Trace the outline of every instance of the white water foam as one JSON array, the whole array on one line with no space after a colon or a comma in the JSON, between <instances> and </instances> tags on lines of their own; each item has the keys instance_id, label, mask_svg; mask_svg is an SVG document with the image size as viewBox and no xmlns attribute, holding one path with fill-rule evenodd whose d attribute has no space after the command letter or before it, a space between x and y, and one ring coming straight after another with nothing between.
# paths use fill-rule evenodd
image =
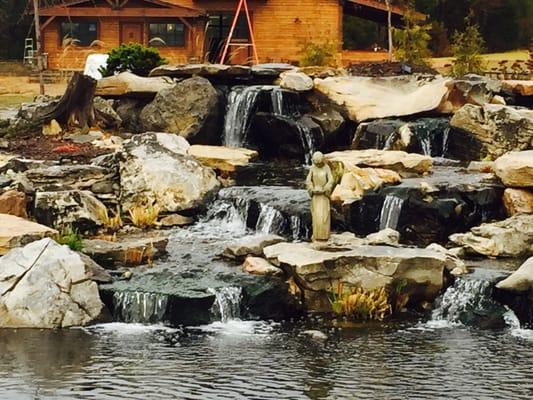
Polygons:
<instances>
[{"instance_id":1,"label":"white water foam","mask_svg":"<svg viewBox=\"0 0 533 400\"><path fill-rule=\"evenodd\" d=\"M152 325L148 325L137 323L131 323L114 322L110 323L98 324L82 328L77 328L92 333L113 333L119 335L141 335L156 332L163 332L172 333L179 332L179 329L157 324Z\"/></svg>"}]
</instances>

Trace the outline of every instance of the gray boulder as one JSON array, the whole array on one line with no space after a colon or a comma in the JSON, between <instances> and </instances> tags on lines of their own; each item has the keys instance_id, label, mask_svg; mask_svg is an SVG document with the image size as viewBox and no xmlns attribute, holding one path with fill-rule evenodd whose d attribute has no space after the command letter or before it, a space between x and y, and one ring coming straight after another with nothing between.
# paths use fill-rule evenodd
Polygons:
<instances>
[{"instance_id":1,"label":"gray boulder","mask_svg":"<svg viewBox=\"0 0 533 400\"><path fill-rule=\"evenodd\" d=\"M217 91L207 79L199 77L195 77L185 80L170 88L161 90L156 96L154 100L143 109L140 115L140 121L144 131L155 131L173 133L184 137L192 143L203 144L210 144L216 141L217 124L219 119L219 103Z\"/></svg>"},{"instance_id":2,"label":"gray boulder","mask_svg":"<svg viewBox=\"0 0 533 400\"><path fill-rule=\"evenodd\" d=\"M528 150L533 148L533 110L519 109L508 106L489 104L481 106L466 104L454 114L450 122L451 126L471 136L474 141L480 144L482 154L486 153L494 158L498 157L507 152L512 151Z\"/></svg>"},{"instance_id":3,"label":"gray boulder","mask_svg":"<svg viewBox=\"0 0 533 400\"><path fill-rule=\"evenodd\" d=\"M158 207L161 212L177 212L197 208L202 205L205 200L219 188L219 183L213 170L205 166L186 154L189 146L186 140L176 135L163 133L149 133L151 134L136 135L130 140L124 143L124 149L120 156L119 171L120 169L121 201L124 211L138 205L152 205Z\"/></svg>"},{"instance_id":4,"label":"gray boulder","mask_svg":"<svg viewBox=\"0 0 533 400\"><path fill-rule=\"evenodd\" d=\"M118 113L114 110L113 105L113 100L107 100L98 96L94 98L93 103L95 112L98 119L104 128L115 129L120 128L122 124L122 120Z\"/></svg>"},{"instance_id":5,"label":"gray boulder","mask_svg":"<svg viewBox=\"0 0 533 400\"><path fill-rule=\"evenodd\" d=\"M101 202L89 191L71 190L66 191L46 192L36 192L34 214L37 221L42 224L61 230L70 227L77 230L82 233L89 232L94 232L103 225L103 217L107 211L105 205Z\"/></svg>"},{"instance_id":6,"label":"gray boulder","mask_svg":"<svg viewBox=\"0 0 533 400\"><path fill-rule=\"evenodd\" d=\"M65 246L61 246L51 239L42 239L24 247L14 249L0 259L0 328L40 328L49 329L82 326L92 323L101 315L103 305L100 299L97 285L92 279L92 273L79 255Z\"/></svg>"}]
</instances>

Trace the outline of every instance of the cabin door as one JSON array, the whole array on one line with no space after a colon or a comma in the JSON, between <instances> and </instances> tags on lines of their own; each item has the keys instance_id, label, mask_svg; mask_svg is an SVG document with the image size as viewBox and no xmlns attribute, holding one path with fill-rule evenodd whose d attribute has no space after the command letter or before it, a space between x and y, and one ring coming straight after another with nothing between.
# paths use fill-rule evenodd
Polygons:
<instances>
[{"instance_id":1,"label":"cabin door","mask_svg":"<svg viewBox=\"0 0 533 400\"><path fill-rule=\"evenodd\" d=\"M138 43L143 44L143 27L142 23L121 23L121 43Z\"/></svg>"}]
</instances>

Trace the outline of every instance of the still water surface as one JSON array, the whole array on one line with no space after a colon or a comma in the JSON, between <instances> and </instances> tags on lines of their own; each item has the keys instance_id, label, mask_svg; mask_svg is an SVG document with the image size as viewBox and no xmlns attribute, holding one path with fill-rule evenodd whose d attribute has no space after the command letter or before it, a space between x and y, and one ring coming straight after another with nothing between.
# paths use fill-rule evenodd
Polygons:
<instances>
[{"instance_id":1,"label":"still water surface","mask_svg":"<svg viewBox=\"0 0 533 400\"><path fill-rule=\"evenodd\" d=\"M310 326L244 321L231 321L224 323L218 322L205 327L184 330L113 323L90 328L58 331L20 330L0 330L0 396L2 400L23 399L338 399L533 399L533 331L514 329L495 331L485 331L456 327L432 327L428 324L406 323L401 325L367 326L328 333L330 338L325 342L316 341L301 333Z\"/></svg>"}]
</instances>

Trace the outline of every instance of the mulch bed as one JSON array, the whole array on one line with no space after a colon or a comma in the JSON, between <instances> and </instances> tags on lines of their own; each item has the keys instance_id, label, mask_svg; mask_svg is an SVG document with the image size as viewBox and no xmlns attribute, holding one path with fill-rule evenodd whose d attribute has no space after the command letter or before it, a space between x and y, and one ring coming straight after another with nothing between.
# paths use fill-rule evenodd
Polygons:
<instances>
[{"instance_id":1,"label":"mulch bed","mask_svg":"<svg viewBox=\"0 0 533 400\"><path fill-rule=\"evenodd\" d=\"M109 149L98 148L89 143L79 144L74 144L69 140L58 137L54 137L38 135L36 136L22 137L18 137L10 139L6 150L10 153L16 154L24 158L42 160L59 160L67 158L75 159L80 162L86 162L93 158L110 152Z\"/></svg>"},{"instance_id":2,"label":"mulch bed","mask_svg":"<svg viewBox=\"0 0 533 400\"><path fill-rule=\"evenodd\" d=\"M429 74L438 75L438 71L426 66L416 66L408 65L398 62L387 63L389 62L366 62L364 63L351 64L347 69L350 74L354 76L381 77L388 76L407 75L415 73Z\"/></svg>"}]
</instances>

